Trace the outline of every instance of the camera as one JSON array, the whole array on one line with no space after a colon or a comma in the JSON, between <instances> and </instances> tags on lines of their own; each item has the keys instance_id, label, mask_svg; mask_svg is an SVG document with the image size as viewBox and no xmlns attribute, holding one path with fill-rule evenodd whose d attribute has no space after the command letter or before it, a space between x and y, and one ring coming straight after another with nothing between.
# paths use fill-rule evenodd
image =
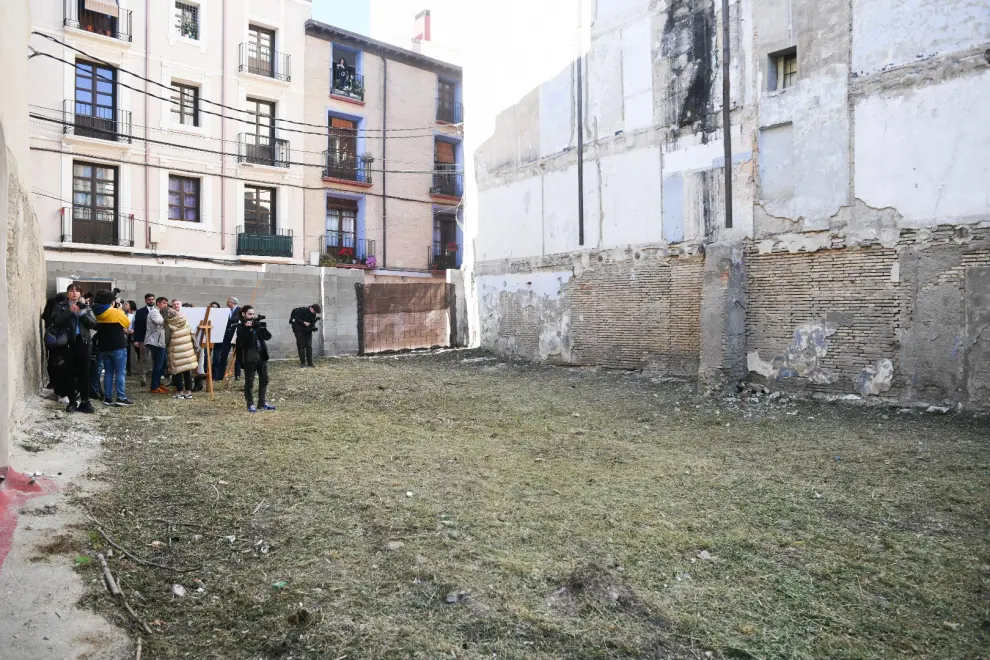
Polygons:
<instances>
[{"instance_id":1,"label":"camera","mask_svg":"<svg viewBox=\"0 0 990 660\"><path fill-rule=\"evenodd\" d=\"M263 328L267 327L266 316L261 314L259 314L254 317L254 323L255 327L259 328Z\"/></svg>"}]
</instances>

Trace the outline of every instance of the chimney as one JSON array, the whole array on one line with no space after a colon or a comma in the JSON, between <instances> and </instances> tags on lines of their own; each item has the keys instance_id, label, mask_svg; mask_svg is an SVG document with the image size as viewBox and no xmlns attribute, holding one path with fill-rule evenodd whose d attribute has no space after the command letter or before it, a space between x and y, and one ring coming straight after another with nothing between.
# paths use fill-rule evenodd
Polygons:
<instances>
[{"instance_id":1,"label":"chimney","mask_svg":"<svg viewBox=\"0 0 990 660\"><path fill-rule=\"evenodd\" d=\"M430 10L425 9L415 16L413 42L431 42L431 23Z\"/></svg>"}]
</instances>

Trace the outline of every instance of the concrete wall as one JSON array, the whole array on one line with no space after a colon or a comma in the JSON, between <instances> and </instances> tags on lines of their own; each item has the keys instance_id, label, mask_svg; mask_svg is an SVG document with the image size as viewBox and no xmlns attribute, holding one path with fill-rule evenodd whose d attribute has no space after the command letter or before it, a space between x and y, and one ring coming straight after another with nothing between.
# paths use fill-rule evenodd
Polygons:
<instances>
[{"instance_id":1,"label":"concrete wall","mask_svg":"<svg viewBox=\"0 0 990 660\"><path fill-rule=\"evenodd\" d=\"M573 363L630 366L654 364L671 373L690 371L664 331L672 312L699 309L690 352L705 382L766 377L778 386L798 391L986 404L986 356L980 327L985 261L984 234L989 227L990 133L982 116L990 98L990 4L968 0L858 1L733 0L725 17L719 2L672 0L586 3L556 0L549 9L530 8L520 0L508 0L490 14L482 11L468 38L483 54L465 64L479 79L466 85L466 101L477 109L468 127L469 193L479 199L467 218L476 343L515 355ZM725 228L721 72L722 22L730 33L733 228ZM630 257L638 254L701 263L693 279L644 284L644 262ZM584 135L584 243L579 242L577 129ZM798 75L787 88L777 84L775 55L796 51ZM584 122L576 126L578 57L583 67ZM528 27L512 20L521 14L540 27L539 44L528 46ZM609 304L588 303L603 289ZM539 21L542 11L553 11L556 21Z\"/></svg>"},{"instance_id":2,"label":"concrete wall","mask_svg":"<svg viewBox=\"0 0 990 660\"><path fill-rule=\"evenodd\" d=\"M0 229L0 307L4 312L4 321L0 326L0 473L8 466L10 424L15 403L39 387L41 375L39 318L44 305L43 256L37 222L30 193L32 182L28 145L27 98L28 73L26 57L30 30L30 12L27 0L11 0L0 5L0 70L4 71L4 92L0 100Z\"/></svg>"},{"instance_id":3,"label":"concrete wall","mask_svg":"<svg viewBox=\"0 0 990 660\"><path fill-rule=\"evenodd\" d=\"M215 301L223 305L227 296L236 296L242 304L254 304L258 312L266 315L273 335L269 348L273 359L290 359L296 356L295 340L288 322L292 309L322 301L324 309L321 333L315 338L314 349L320 355L354 355L358 352L356 284L363 282L362 272L343 269L277 265L268 265L264 268L225 269L203 268L202 264L175 262L168 265L161 265L152 261L123 264L48 260L48 295L54 295L59 281L64 278L86 281L106 281L123 290L122 297L135 300L140 304L145 292L203 306Z\"/></svg>"}]
</instances>

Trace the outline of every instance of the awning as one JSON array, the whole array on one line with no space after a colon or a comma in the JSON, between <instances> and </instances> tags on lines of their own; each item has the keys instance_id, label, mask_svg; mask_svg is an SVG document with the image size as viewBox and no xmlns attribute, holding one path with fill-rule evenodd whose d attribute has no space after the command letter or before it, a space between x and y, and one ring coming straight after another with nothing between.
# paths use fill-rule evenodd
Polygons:
<instances>
[{"instance_id":1,"label":"awning","mask_svg":"<svg viewBox=\"0 0 990 660\"><path fill-rule=\"evenodd\" d=\"M84 6L86 10L93 11L115 17L119 17L119 9L117 0L84 0Z\"/></svg>"}]
</instances>

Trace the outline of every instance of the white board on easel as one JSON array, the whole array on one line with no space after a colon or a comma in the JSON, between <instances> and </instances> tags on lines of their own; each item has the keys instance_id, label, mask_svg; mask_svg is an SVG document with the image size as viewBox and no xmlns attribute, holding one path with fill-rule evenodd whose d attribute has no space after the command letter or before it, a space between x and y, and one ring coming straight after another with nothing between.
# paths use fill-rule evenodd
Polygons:
<instances>
[{"instance_id":1,"label":"white board on easel","mask_svg":"<svg viewBox=\"0 0 990 660\"><path fill-rule=\"evenodd\" d=\"M212 327L211 336L211 343L215 344L223 342L223 337L230 315L230 309L225 307L219 308L195 307L189 308L181 308L181 312L185 317L194 334L198 332L199 327L205 319L207 310L210 309L209 321Z\"/></svg>"}]
</instances>

